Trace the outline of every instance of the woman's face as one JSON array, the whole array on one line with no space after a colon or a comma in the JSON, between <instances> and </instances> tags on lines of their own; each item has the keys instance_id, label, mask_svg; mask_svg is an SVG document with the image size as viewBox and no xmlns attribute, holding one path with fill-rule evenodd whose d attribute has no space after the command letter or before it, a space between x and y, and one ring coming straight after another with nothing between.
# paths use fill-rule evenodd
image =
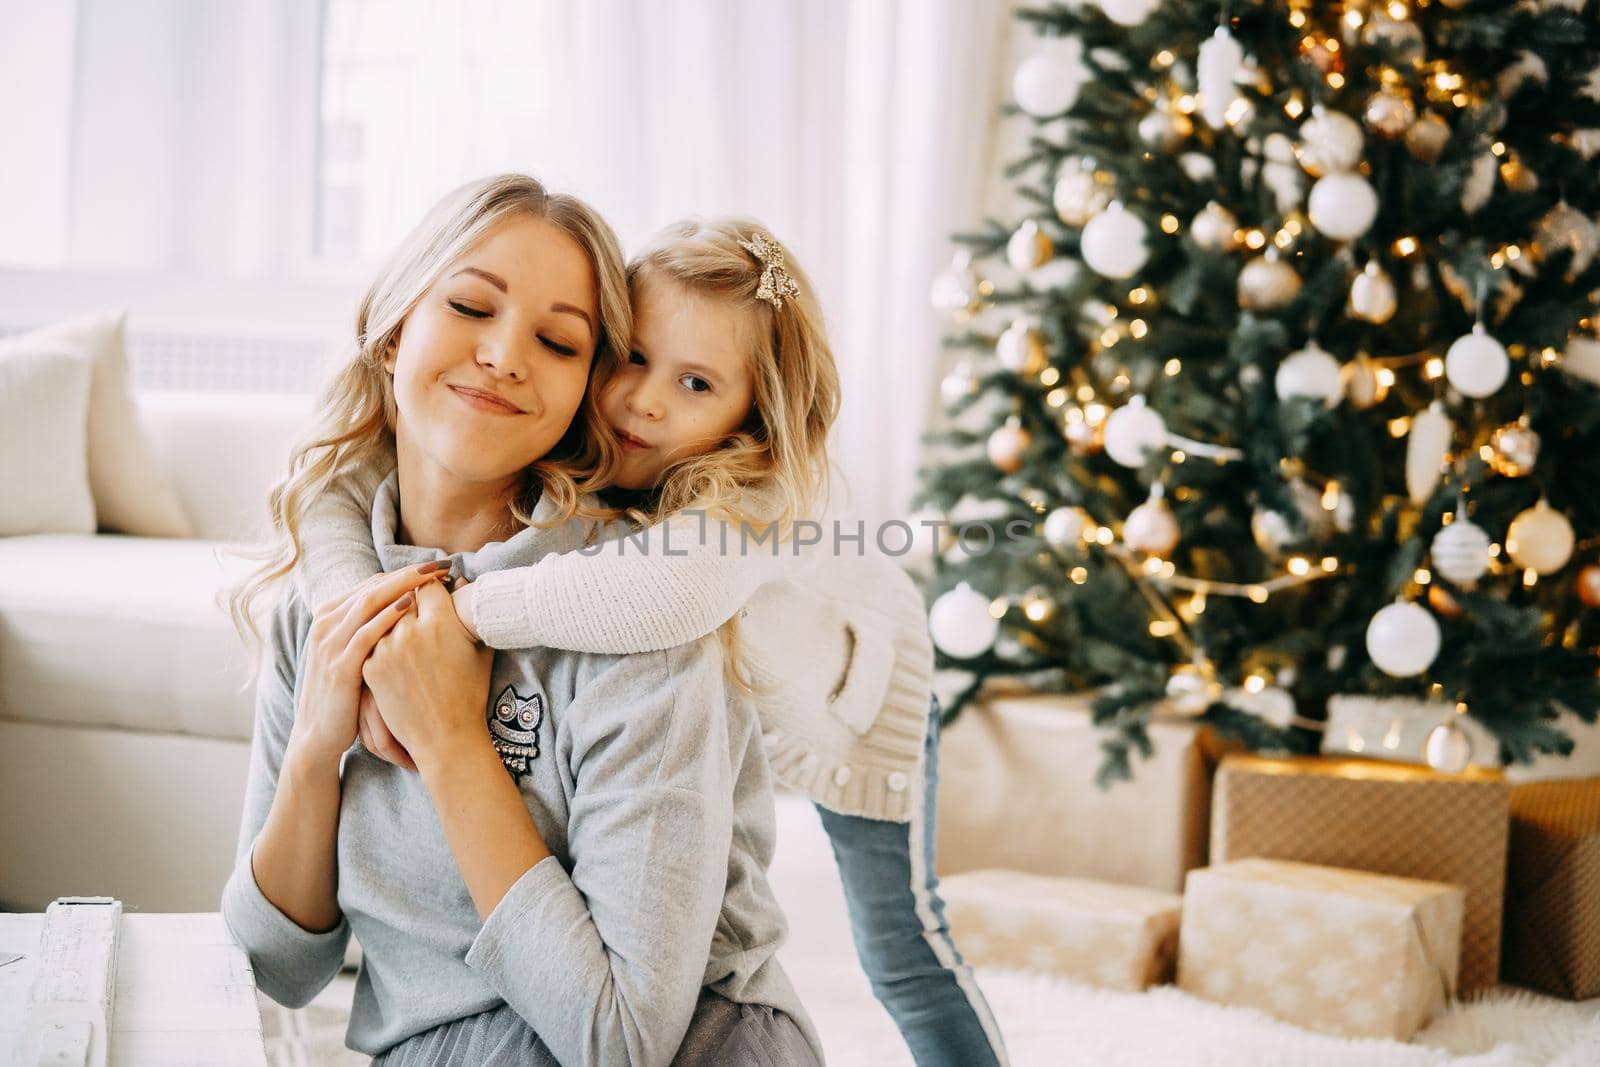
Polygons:
<instances>
[{"instance_id":1,"label":"woman's face","mask_svg":"<svg viewBox=\"0 0 1600 1067\"><path fill-rule=\"evenodd\" d=\"M394 375L397 447L464 482L500 485L549 452L565 434L582 401L597 340L598 311L590 261L580 243L546 220L523 216L503 221L443 273L404 320L398 341L385 357L385 367Z\"/></svg>"},{"instance_id":2,"label":"woman's face","mask_svg":"<svg viewBox=\"0 0 1600 1067\"><path fill-rule=\"evenodd\" d=\"M623 445L623 464L614 484L627 489L653 488L671 465L711 450L746 421L753 401L753 382L746 355L745 317L727 303L701 297L675 283L645 276L635 285L633 347L625 364L600 395L600 411Z\"/></svg>"}]
</instances>

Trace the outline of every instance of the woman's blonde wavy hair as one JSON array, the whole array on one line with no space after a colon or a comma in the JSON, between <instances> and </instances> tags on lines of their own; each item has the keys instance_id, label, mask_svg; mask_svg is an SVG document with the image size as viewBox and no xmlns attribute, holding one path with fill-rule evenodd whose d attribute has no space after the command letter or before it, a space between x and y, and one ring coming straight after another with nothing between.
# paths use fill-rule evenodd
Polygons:
<instances>
[{"instance_id":1,"label":"woman's blonde wavy hair","mask_svg":"<svg viewBox=\"0 0 1600 1067\"><path fill-rule=\"evenodd\" d=\"M627 265L629 290L637 300L642 287L665 283L738 309L745 318L744 335L753 383L753 407L744 424L715 448L670 467L653 496L648 520L658 521L691 505L727 522L774 523L783 531L825 502L830 478L825 441L839 409L839 378L815 289L792 255L760 224L747 218L685 219L660 230ZM782 296L779 307L757 295L765 264L745 246L759 234L776 247L798 292Z\"/></svg>"},{"instance_id":2,"label":"woman's blonde wavy hair","mask_svg":"<svg viewBox=\"0 0 1600 1067\"><path fill-rule=\"evenodd\" d=\"M597 406L598 393L620 367L633 326L623 255L613 230L593 208L574 196L548 192L542 183L526 174L506 173L469 182L444 196L406 237L377 274L360 303L348 357L324 389L312 427L292 448L288 474L272 488L269 498L274 540L254 557L263 563L230 594L228 606L236 628L252 647L260 644L255 612L262 597L295 567L302 553L300 526L311 501L337 478L356 467L393 462L396 412L392 375L384 369L384 357L413 308L444 271L504 220L520 216L546 220L570 236L584 249L592 265L599 312L598 336L585 396L571 425L554 448L526 468L523 489L511 507L515 518L526 526L541 495L554 499L558 506L549 526L580 516L603 519L615 513L587 502L583 496L605 486L613 479L621 450Z\"/></svg>"}]
</instances>

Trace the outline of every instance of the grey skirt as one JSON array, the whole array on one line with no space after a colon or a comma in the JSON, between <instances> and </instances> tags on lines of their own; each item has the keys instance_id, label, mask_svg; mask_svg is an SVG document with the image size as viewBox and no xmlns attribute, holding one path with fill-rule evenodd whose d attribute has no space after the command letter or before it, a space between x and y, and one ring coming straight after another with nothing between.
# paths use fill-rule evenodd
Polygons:
<instances>
[{"instance_id":1,"label":"grey skirt","mask_svg":"<svg viewBox=\"0 0 1600 1067\"><path fill-rule=\"evenodd\" d=\"M821 1063L792 1017L767 1005L735 1003L707 989L703 990L683 1043L673 1062L674 1067L723 1067L821 1067ZM411 1037L373 1059L373 1067L445 1067L450 1064L477 1067L563 1067L539 1037L508 1004L496 1009L447 1023Z\"/></svg>"}]
</instances>

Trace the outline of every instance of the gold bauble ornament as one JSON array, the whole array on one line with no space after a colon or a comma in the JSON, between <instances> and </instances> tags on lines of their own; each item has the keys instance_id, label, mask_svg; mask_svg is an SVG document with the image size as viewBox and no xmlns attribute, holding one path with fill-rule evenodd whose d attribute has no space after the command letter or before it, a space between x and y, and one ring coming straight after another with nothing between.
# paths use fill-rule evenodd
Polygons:
<instances>
[{"instance_id":1,"label":"gold bauble ornament","mask_svg":"<svg viewBox=\"0 0 1600 1067\"><path fill-rule=\"evenodd\" d=\"M1489 463L1496 472L1507 477L1521 477L1531 473L1536 466L1541 444L1540 435L1532 429L1526 415L1516 423L1497 429L1492 436L1492 448Z\"/></svg>"},{"instance_id":2,"label":"gold bauble ornament","mask_svg":"<svg viewBox=\"0 0 1600 1067\"><path fill-rule=\"evenodd\" d=\"M1194 218L1190 226L1190 236L1199 247L1216 252L1231 252L1237 249L1240 243L1237 219L1229 210L1212 200Z\"/></svg>"},{"instance_id":3,"label":"gold bauble ornament","mask_svg":"<svg viewBox=\"0 0 1600 1067\"><path fill-rule=\"evenodd\" d=\"M1407 96L1391 89L1382 89L1369 99L1364 112L1364 119L1368 128L1386 138L1393 140L1403 136L1416 120L1415 107Z\"/></svg>"},{"instance_id":4,"label":"gold bauble ornament","mask_svg":"<svg viewBox=\"0 0 1600 1067\"><path fill-rule=\"evenodd\" d=\"M1181 536L1180 528L1175 516L1165 501L1158 483L1154 485L1149 499L1131 511L1124 522L1123 541L1129 549L1155 556L1166 557L1177 547Z\"/></svg>"},{"instance_id":5,"label":"gold bauble ornament","mask_svg":"<svg viewBox=\"0 0 1600 1067\"><path fill-rule=\"evenodd\" d=\"M1562 513L1551 507L1542 497L1535 506L1524 511L1515 518L1509 528L1506 539L1506 549L1512 560L1519 567L1533 570L1542 577L1560 570L1570 559L1574 546L1575 539L1572 525Z\"/></svg>"},{"instance_id":6,"label":"gold bauble ornament","mask_svg":"<svg viewBox=\"0 0 1600 1067\"><path fill-rule=\"evenodd\" d=\"M1013 416L1003 425L995 430L988 439L986 451L990 462L998 469L1006 473L1014 473L1021 468L1024 454L1032 443L1031 433L1022 425L1017 417Z\"/></svg>"},{"instance_id":7,"label":"gold bauble ornament","mask_svg":"<svg viewBox=\"0 0 1600 1067\"><path fill-rule=\"evenodd\" d=\"M1348 311L1353 317L1374 324L1381 325L1391 321L1397 309L1398 296L1394 281L1377 260L1369 260L1362 272L1352 282L1348 303Z\"/></svg>"},{"instance_id":8,"label":"gold bauble ornament","mask_svg":"<svg viewBox=\"0 0 1600 1067\"><path fill-rule=\"evenodd\" d=\"M1020 273L1025 273L1041 266L1052 257L1054 250L1053 242L1041 229L1035 220L1029 219L1024 221L1017 229L1007 243L1007 259L1012 268Z\"/></svg>"},{"instance_id":9,"label":"gold bauble ornament","mask_svg":"<svg viewBox=\"0 0 1600 1067\"><path fill-rule=\"evenodd\" d=\"M1577 590L1580 601L1589 608L1600 608L1600 565L1590 564L1581 569L1576 580Z\"/></svg>"},{"instance_id":10,"label":"gold bauble ornament","mask_svg":"<svg viewBox=\"0 0 1600 1067\"><path fill-rule=\"evenodd\" d=\"M966 321L986 309L987 297L993 293L993 285L982 277L973 265L971 251L961 248L954 254L951 265L933 280L930 297L933 308L950 313L957 321Z\"/></svg>"},{"instance_id":11,"label":"gold bauble ornament","mask_svg":"<svg viewBox=\"0 0 1600 1067\"><path fill-rule=\"evenodd\" d=\"M1053 191L1053 205L1059 219L1068 226L1081 227L1097 214L1108 206L1112 198L1112 189L1086 161L1080 161L1075 165L1064 166L1059 172Z\"/></svg>"},{"instance_id":12,"label":"gold bauble ornament","mask_svg":"<svg viewBox=\"0 0 1600 1067\"><path fill-rule=\"evenodd\" d=\"M1192 131L1192 121L1187 116L1161 107L1145 115L1138 123L1138 133L1141 140L1150 147L1165 151L1173 151Z\"/></svg>"},{"instance_id":13,"label":"gold bauble ornament","mask_svg":"<svg viewBox=\"0 0 1600 1067\"><path fill-rule=\"evenodd\" d=\"M1430 166L1436 164L1453 134L1448 122L1432 111L1426 113L1407 130L1405 136L1405 145L1409 153L1418 161Z\"/></svg>"},{"instance_id":14,"label":"gold bauble ornament","mask_svg":"<svg viewBox=\"0 0 1600 1067\"><path fill-rule=\"evenodd\" d=\"M1032 320L1024 317L1015 320L1000 336L996 345L996 353L1000 363L1008 370L1022 377L1032 377L1038 375L1047 364L1047 354L1043 334Z\"/></svg>"},{"instance_id":15,"label":"gold bauble ornament","mask_svg":"<svg viewBox=\"0 0 1600 1067\"><path fill-rule=\"evenodd\" d=\"M1270 253L1251 260L1241 271L1238 281L1238 302L1241 308L1252 311L1272 311L1287 305L1299 292L1303 283L1298 273L1290 266Z\"/></svg>"}]
</instances>

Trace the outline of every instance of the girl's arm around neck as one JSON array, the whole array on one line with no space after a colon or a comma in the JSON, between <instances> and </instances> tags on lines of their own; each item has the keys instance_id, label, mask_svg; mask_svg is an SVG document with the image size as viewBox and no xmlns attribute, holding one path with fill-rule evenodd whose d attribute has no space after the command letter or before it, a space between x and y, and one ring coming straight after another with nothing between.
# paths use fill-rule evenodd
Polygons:
<instances>
[{"instance_id":1,"label":"girl's arm around neck","mask_svg":"<svg viewBox=\"0 0 1600 1067\"><path fill-rule=\"evenodd\" d=\"M701 518L698 512L682 512L666 521L579 551L550 555L531 566L483 574L473 584L471 614L478 637L492 648L507 649L542 646L605 654L631 654L669 649L710 634L736 614L760 586L792 575L805 559L792 544L760 539L755 529Z\"/></svg>"},{"instance_id":2,"label":"girl's arm around neck","mask_svg":"<svg viewBox=\"0 0 1600 1067\"><path fill-rule=\"evenodd\" d=\"M325 492L311 501L300 525L302 554L293 571L294 583L304 602L314 608L328 601L345 596L362 582L383 569L372 543L371 504L389 469L382 464L362 464L336 477Z\"/></svg>"}]
</instances>

